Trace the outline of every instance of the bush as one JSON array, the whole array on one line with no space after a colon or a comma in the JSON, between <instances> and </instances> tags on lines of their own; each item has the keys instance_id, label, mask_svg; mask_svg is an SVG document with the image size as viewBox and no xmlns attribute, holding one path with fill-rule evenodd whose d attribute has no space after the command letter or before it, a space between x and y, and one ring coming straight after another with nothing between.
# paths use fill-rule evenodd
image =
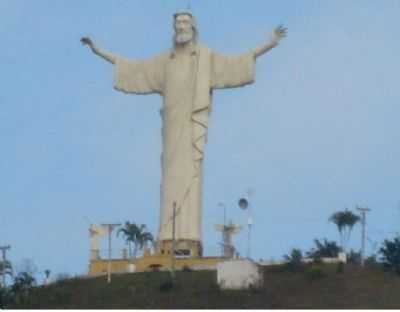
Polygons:
<instances>
[{"instance_id":1,"label":"bush","mask_svg":"<svg viewBox=\"0 0 400 312\"><path fill-rule=\"evenodd\" d=\"M381 266L377 259L375 254L374 254L365 258L364 262L365 266L367 266L371 268L377 268Z\"/></svg>"},{"instance_id":2,"label":"bush","mask_svg":"<svg viewBox=\"0 0 400 312\"><path fill-rule=\"evenodd\" d=\"M14 299L17 304L25 303L28 300L31 293L33 289L36 285L36 281L35 279L30 273L26 272L21 272L16 276L14 280L14 284L11 287L11 291Z\"/></svg>"},{"instance_id":3,"label":"bush","mask_svg":"<svg viewBox=\"0 0 400 312\"><path fill-rule=\"evenodd\" d=\"M392 240L385 240L382 247L380 248L379 252L382 256L382 260L384 269L388 271L392 271L398 274L400 274L400 237L397 237Z\"/></svg>"},{"instance_id":4,"label":"bush","mask_svg":"<svg viewBox=\"0 0 400 312\"><path fill-rule=\"evenodd\" d=\"M313 264L319 265L323 265L324 264L322 260L322 257L318 254L316 254L313 258L312 256L313 260Z\"/></svg>"},{"instance_id":5,"label":"bush","mask_svg":"<svg viewBox=\"0 0 400 312\"><path fill-rule=\"evenodd\" d=\"M71 279L71 276L67 273L61 273L57 274L55 278L55 282L61 282Z\"/></svg>"},{"instance_id":6,"label":"bush","mask_svg":"<svg viewBox=\"0 0 400 312\"><path fill-rule=\"evenodd\" d=\"M36 284L36 281L34 277L30 274L26 272L21 272L16 276L14 280L14 284L12 286L12 291L16 293L26 293L31 291Z\"/></svg>"},{"instance_id":7,"label":"bush","mask_svg":"<svg viewBox=\"0 0 400 312\"><path fill-rule=\"evenodd\" d=\"M284 257L287 262L285 265L285 269L292 272L297 272L302 270L304 266L302 261L303 259L302 251L299 249L295 249L295 248L291 251L290 255L285 255Z\"/></svg>"},{"instance_id":8,"label":"bush","mask_svg":"<svg viewBox=\"0 0 400 312\"><path fill-rule=\"evenodd\" d=\"M335 241L329 241L325 238L322 242L317 239L314 240L315 246L315 248L313 248L308 252L306 253L307 257L313 258L313 259L326 257L329 258L336 258L341 250L341 249L337 244Z\"/></svg>"},{"instance_id":9,"label":"bush","mask_svg":"<svg viewBox=\"0 0 400 312\"><path fill-rule=\"evenodd\" d=\"M172 279L170 279L162 283L159 287L160 292L167 292L173 289L174 287L174 281L173 283Z\"/></svg>"},{"instance_id":10,"label":"bush","mask_svg":"<svg viewBox=\"0 0 400 312\"><path fill-rule=\"evenodd\" d=\"M347 263L360 265L361 263L361 252L357 252L351 249L349 253L347 253Z\"/></svg>"},{"instance_id":11,"label":"bush","mask_svg":"<svg viewBox=\"0 0 400 312\"><path fill-rule=\"evenodd\" d=\"M12 294L9 288L7 287L1 287L0 285L0 309L6 309L8 305L12 303Z\"/></svg>"},{"instance_id":12,"label":"bush","mask_svg":"<svg viewBox=\"0 0 400 312\"><path fill-rule=\"evenodd\" d=\"M184 267L183 265L182 271L185 272L193 272L193 269L186 265Z\"/></svg>"},{"instance_id":13,"label":"bush","mask_svg":"<svg viewBox=\"0 0 400 312\"><path fill-rule=\"evenodd\" d=\"M320 266L313 265L309 267L308 267L305 272L307 279L310 279L308 280L312 281L318 280L324 277L325 275Z\"/></svg>"},{"instance_id":14,"label":"bush","mask_svg":"<svg viewBox=\"0 0 400 312\"><path fill-rule=\"evenodd\" d=\"M339 262L337 265L336 271L339 275L340 274L344 273L344 264L343 262Z\"/></svg>"}]
</instances>

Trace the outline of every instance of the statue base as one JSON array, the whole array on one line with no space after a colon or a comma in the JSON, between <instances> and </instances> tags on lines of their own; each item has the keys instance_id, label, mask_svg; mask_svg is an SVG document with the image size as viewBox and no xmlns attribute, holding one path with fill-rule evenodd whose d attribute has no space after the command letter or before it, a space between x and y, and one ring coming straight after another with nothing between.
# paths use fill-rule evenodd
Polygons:
<instances>
[{"instance_id":1,"label":"statue base","mask_svg":"<svg viewBox=\"0 0 400 312\"><path fill-rule=\"evenodd\" d=\"M202 257L203 253L201 241L189 240L176 240L175 245L175 256L185 258L193 258ZM172 240L164 240L157 242L156 253L162 255L172 255Z\"/></svg>"}]
</instances>

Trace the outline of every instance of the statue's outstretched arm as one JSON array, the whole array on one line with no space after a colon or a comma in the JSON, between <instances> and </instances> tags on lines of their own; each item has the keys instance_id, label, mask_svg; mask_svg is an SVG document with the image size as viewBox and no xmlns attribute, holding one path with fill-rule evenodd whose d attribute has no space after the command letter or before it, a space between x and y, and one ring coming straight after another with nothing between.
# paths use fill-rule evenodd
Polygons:
<instances>
[{"instance_id":1,"label":"statue's outstretched arm","mask_svg":"<svg viewBox=\"0 0 400 312\"><path fill-rule=\"evenodd\" d=\"M253 50L255 58L262 55L278 45L280 40L286 36L287 32L287 28L286 28L282 25L280 25L273 30L272 35L270 41Z\"/></svg>"},{"instance_id":2,"label":"statue's outstretched arm","mask_svg":"<svg viewBox=\"0 0 400 312\"><path fill-rule=\"evenodd\" d=\"M104 50L103 50L94 44L92 40L88 37L83 37L82 39L81 37L81 42L83 45L87 45L95 54L103 58L109 62L113 64L115 64L116 60L117 57L113 54Z\"/></svg>"}]
</instances>

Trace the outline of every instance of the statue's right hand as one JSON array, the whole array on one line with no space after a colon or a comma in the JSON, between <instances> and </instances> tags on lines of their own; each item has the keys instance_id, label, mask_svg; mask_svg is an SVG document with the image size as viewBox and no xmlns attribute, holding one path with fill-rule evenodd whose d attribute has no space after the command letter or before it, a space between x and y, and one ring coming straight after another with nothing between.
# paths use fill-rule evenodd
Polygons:
<instances>
[{"instance_id":1,"label":"statue's right hand","mask_svg":"<svg viewBox=\"0 0 400 312\"><path fill-rule=\"evenodd\" d=\"M89 37L82 37L80 40L83 45L87 45L91 48L93 48L94 45L92 41Z\"/></svg>"}]
</instances>

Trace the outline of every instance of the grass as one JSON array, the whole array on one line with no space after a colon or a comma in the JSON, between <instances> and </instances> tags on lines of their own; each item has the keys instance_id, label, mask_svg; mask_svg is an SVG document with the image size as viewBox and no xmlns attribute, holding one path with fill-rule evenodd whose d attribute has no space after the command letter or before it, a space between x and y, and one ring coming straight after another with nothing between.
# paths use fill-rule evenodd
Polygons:
<instances>
[{"instance_id":1,"label":"grass","mask_svg":"<svg viewBox=\"0 0 400 312\"><path fill-rule=\"evenodd\" d=\"M391 273L386 273L378 268L362 268L358 266L345 265L342 273L337 273L337 265L321 265L322 274L318 274L317 278L310 278L306 272L287 272L282 266L269 267L264 271L265 283L263 288L257 290L229 291L221 291L216 284L216 271L177 272L176 282L172 286L164 287L170 281L168 273L164 272L143 273L115 275L111 284L107 284L105 276L91 279L74 279L62 281L52 285L35 288L31 295L23 302L9 308L84 309L90 308L95 309L181 309L185 308L200 309L254 309L258 308L269 309L356 309L390 309L400 308L400 277Z\"/></svg>"}]
</instances>

